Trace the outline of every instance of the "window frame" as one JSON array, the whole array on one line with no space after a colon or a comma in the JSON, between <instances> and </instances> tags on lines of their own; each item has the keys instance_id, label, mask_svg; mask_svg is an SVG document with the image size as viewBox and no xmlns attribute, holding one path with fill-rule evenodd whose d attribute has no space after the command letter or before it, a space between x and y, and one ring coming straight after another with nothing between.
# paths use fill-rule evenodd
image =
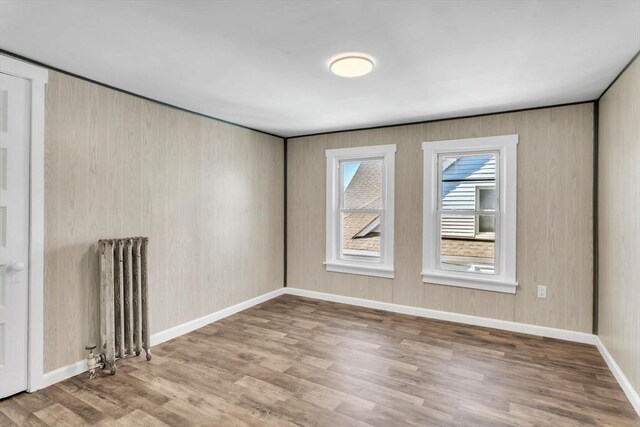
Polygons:
<instances>
[{"instance_id":1,"label":"window frame","mask_svg":"<svg viewBox=\"0 0 640 427\"><path fill-rule=\"evenodd\" d=\"M515 294L518 285L516 278L516 250L517 202L516 198L517 186L517 154L518 134L486 137L422 142L423 157L423 258L422 279L424 283L436 284L510 293ZM493 214L495 218L495 274L464 272L442 269L440 253L441 237L440 223L441 207L441 190L440 155L462 155L473 154L479 152L496 152L496 173L495 186L498 205Z\"/></svg>"},{"instance_id":2,"label":"window frame","mask_svg":"<svg viewBox=\"0 0 640 427\"><path fill-rule=\"evenodd\" d=\"M396 144L383 145L325 150L326 162L326 258L324 263L327 271L362 275L386 278L394 278L394 214L395 160ZM381 159L383 163L382 170L382 208L380 214L381 229L380 236L381 244L379 261L363 260L343 256L342 245L342 168L341 164L346 161L364 161Z\"/></svg>"}]
</instances>

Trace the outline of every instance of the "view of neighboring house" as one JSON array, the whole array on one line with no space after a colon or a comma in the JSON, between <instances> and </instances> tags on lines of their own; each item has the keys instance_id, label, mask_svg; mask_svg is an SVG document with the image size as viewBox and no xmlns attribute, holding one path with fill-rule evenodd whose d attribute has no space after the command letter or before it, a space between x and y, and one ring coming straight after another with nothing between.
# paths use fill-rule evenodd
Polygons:
<instances>
[{"instance_id":1,"label":"view of neighboring house","mask_svg":"<svg viewBox=\"0 0 640 427\"><path fill-rule=\"evenodd\" d=\"M495 181L496 171L496 159L493 153L441 158L442 178L442 210L452 212L451 216L443 213L441 231L441 250L442 260L445 268L479 271L490 273L494 271L495 229L495 221L493 215L480 215L479 211L494 211L496 203ZM453 215L456 210L475 211L478 214L466 215Z\"/></svg>"},{"instance_id":2,"label":"view of neighboring house","mask_svg":"<svg viewBox=\"0 0 640 427\"><path fill-rule=\"evenodd\" d=\"M378 210L382 208L382 162L378 160L369 160L360 162L354 175L348 183L344 193L344 209ZM380 255L380 214L368 212L344 213L343 222L343 251L344 255L367 256L376 257Z\"/></svg>"},{"instance_id":3,"label":"view of neighboring house","mask_svg":"<svg viewBox=\"0 0 640 427\"><path fill-rule=\"evenodd\" d=\"M446 267L457 269L492 272L494 259L495 233L493 217L486 215L454 215L454 211L459 210L471 211L490 210L495 209L495 155L491 153L485 154L467 155L442 159L442 211L451 211L450 215L443 215L441 234L441 253ZM369 210L382 209L382 162L374 160L359 162L353 176L346 184L344 195L344 208L351 210L367 210L367 212L353 212L345 213L343 219L343 253L347 255L376 257L380 255L380 214Z\"/></svg>"}]
</instances>

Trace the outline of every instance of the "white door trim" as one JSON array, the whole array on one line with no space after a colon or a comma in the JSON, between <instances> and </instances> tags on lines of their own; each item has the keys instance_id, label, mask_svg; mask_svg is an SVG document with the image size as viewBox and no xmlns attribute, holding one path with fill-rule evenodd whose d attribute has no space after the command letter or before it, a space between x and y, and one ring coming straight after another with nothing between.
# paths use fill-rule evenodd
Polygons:
<instances>
[{"instance_id":1,"label":"white door trim","mask_svg":"<svg viewBox=\"0 0 640 427\"><path fill-rule=\"evenodd\" d=\"M29 207L29 284L28 301L29 307L28 328L29 332L28 341L28 391L35 391L42 387L43 381L43 328L44 256L44 146L45 86L48 81L48 70L4 55L0 55L0 72L31 81L30 93L31 97L30 101L31 109L30 142Z\"/></svg>"}]
</instances>

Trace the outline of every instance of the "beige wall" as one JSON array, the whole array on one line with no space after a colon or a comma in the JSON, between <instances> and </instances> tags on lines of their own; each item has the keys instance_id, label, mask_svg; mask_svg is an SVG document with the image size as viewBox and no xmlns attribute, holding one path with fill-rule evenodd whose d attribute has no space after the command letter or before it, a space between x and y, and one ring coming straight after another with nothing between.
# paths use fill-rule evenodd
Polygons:
<instances>
[{"instance_id":1,"label":"beige wall","mask_svg":"<svg viewBox=\"0 0 640 427\"><path fill-rule=\"evenodd\" d=\"M586 332L592 331L592 273L593 103L577 105L370 130L337 133L292 139L288 143L288 208L288 286L343 295ZM520 287L515 295L421 283L422 189L422 156L421 145L423 141L509 134L519 133L518 160L518 214L517 277ZM325 254L325 149L396 143L395 280L326 272L323 265ZM548 284L548 299L536 299L536 284Z\"/></svg>"},{"instance_id":2,"label":"beige wall","mask_svg":"<svg viewBox=\"0 0 640 427\"><path fill-rule=\"evenodd\" d=\"M283 283L283 196L284 178L283 140L270 136L177 110L51 71L46 95L45 234L45 372L77 361L85 357L84 345L98 342L99 323L96 243L98 239L137 235L150 236L150 312L152 332L157 332L281 287Z\"/></svg>"},{"instance_id":3,"label":"beige wall","mask_svg":"<svg viewBox=\"0 0 640 427\"><path fill-rule=\"evenodd\" d=\"M599 257L599 312L598 333L607 348L637 392L640 393L640 170L640 59L636 59L600 100L599 115L598 229Z\"/></svg>"}]
</instances>

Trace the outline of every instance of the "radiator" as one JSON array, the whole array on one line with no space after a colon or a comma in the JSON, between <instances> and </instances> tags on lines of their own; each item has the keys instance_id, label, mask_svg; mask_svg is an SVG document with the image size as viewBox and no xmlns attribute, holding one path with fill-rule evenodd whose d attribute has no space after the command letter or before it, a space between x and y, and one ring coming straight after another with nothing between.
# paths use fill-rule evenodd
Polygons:
<instances>
[{"instance_id":1,"label":"radiator","mask_svg":"<svg viewBox=\"0 0 640 427\"><path fill-rule=\"evenodd\" d=\"M151 360L149 322L147 268L148 237L133 237L129 238L99 240L100 274L100 316L101 342L99 358L104 367L109 366L112 375L116 373L116 359L139 355L144 348L147 360Z\"/></svg>"}]
</instances>

